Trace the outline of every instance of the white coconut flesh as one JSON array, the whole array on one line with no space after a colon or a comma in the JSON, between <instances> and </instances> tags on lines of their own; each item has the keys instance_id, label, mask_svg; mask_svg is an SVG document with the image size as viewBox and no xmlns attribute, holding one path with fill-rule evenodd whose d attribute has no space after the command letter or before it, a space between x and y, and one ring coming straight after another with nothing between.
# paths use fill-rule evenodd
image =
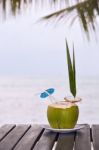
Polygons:
<instances>
[{"instance_id":1,"label":"white coconut flesh","mask_svg":"<svg viewBox=\"0 0 99 150\"><path fill-rule=\"evenodd\" d=\"M54 103L50 105L50 107L63 109L70 108L73 106L78 106L74 103L69 103L63 102L65 103L61 102L63 103L59 102L61 103Z\"/></svg>"}]
</instances>

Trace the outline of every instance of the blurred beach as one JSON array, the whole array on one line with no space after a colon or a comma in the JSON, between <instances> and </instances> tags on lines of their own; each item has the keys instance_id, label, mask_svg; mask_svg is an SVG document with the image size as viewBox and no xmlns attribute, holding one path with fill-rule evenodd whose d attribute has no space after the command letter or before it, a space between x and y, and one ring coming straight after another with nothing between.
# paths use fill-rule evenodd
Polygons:
<instances>
[{"instance_id":1,"label":"blurred beach","mask_svg":"<svg viewBox=\"0 0 99 150\"><path fill-rule=\"evenodd\" d=\"M68 25L68 23L57 26L54 24L50 24L50 22L38 22L41 18L51 12L53 9L45 7L45 9L38 11L34 9L34 5L30 7L20 14L19 13L15 16L8 14L5 19L1 19L0 30L0 125L7 123L48 123L47 120L46 113L47 107L50 102L49 98L45 100L39 98L39 93L51 87L55 88L55 92L53 95L57 101L63 100L65 96L70 96L69 90L68 77L65 76L68 75L68 70L66 62L66 55L65 38L68 41L71 52L72 52L72 44L74 43L75 48L75 52L77 73L77 96L82 98L82 102L78 103L80 111L78 123L88 123L92 124L97 123L99 124L99 116L98 118L99 110L99 77L93 77L94 76L99 76L99 71L98 67L99 61L99 42L95 39L99 39L98 29L96 30L97 38L92 38L88 42L85 37L82 33L82 29L80 28L79 21L75 22L71 29Z\"/></svg>"},{"instance_id":2,"label":"blurred beach","mask_svg":"<svg viewBox=\"0 0 99 150\"><path fill-rule=\"evenodd\" d=\"M55 88L55 93L52 95L54 96L56 100L63 100L64 96L68 96L70 93L69 94L68 80L62 79L44 79L28 77L0 77L0 125L7 123L28 123L37 123L39 124L44 123L48 123L47 120L46 115L47 105L51 103L49 99L49 98L44 100L39 98L39 93L45 90L46 89L51 87ZM77 85L78 85L77 96L81 97L83 101L79 103L80 113L78 123L91 123L89 124L99 123L99 115L98 117L99 111L99 78L81 78L80 80L79 78Z\"/></svg>"}]
</instances>

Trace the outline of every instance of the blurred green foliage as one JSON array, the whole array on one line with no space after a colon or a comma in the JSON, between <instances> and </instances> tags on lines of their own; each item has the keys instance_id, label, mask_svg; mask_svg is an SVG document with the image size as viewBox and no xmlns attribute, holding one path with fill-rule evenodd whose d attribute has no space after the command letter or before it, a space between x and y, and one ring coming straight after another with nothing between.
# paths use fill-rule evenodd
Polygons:
<instances>
[{"instance_id":1,"label":"blurred green foliage","mask_svg":"<svg viewBox=\"0 0 99 150\"><path fill-rule=\"evenodd\" d=\"M74 23L77 18L80 22L80 24L83 28L83 30L87 33L89 33L90 29L95 31L97 23L96 17L99 15L99 0L0 0L0 8L1 16L3 12L5 15L6 16L7 11L10 10L11 14L15 15L19 12L20 12L22 6L25 9L24 5L27 6L33 2L37 10L39 4L41 4L42 10L45 6L46 8L46 3L52 7L53 5L56 6L60 6L59 9L50 14L43 17L42 19L44 19L48 20L53 19L51 18L57 19L58 22L66 19L66 22L69 20L65 18L69 18L69 19L72 25ZM62 5L63 4L65 5ZM64 7L61 7L62 6Z\"/></svg>"}]
</instances>

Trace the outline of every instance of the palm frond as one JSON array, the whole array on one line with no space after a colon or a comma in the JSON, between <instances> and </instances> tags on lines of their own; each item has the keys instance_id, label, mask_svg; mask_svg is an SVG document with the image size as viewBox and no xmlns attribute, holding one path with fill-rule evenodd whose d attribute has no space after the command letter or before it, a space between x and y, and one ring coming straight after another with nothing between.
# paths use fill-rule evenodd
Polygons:
<instances>
[{"instance_id":1,"label":"palm frond","mask_svg":"<svg viewBox=\"0 0 99 150\"><path fill-rule=\"evenodd\" d=\"M71 20L75 20L76 19L73 19L77 17L79 20L81 24L81 25L86 33L90 32L89 31L89 28L93 28L91 29L95 30L96 24L96 16L99 15L99 1L97 0L85 0L87 1L80 2L72 6L67 7L58 11L52 13L43 17L42 16L42 20L51 20L52 18L57 19L58 17L58 21L61 21L62 17L63 19L68 16L68 14L72 13L72 16L75 12L75 14L74 18L73 16Z\"/></svg>"},{"instance_id":2,"label":"palm frond","mask_svg":"<svg viewBox=\"0 0 99 150\"><path fill-rule=\"evenodd\" d=\"M0 0L0 9L3 10L1 11L2 13L0 15L2 15L2 13L5 14L5 17L7 15L7 11L9 10L9 11L11 11L11 14L15 16L18 12L20 12L21 8L24 7L25 10L24 4L25 6L29 4L32 2L32 0ZM3 11L3 12L2 11Z\"/></svg>"},{"instance_id":3,"label":"palm frond","mask_svg":"<svg viewBox=\"0 0 99 150\"><path fill-rule=\"evenodd\" d=\"M52 13L41 18L41 19L50 21L53 17L53 19L57 19L57 22L62 21L60 20L64 19L71 13L72 14L76 14L71 16L74 16L70 18L73 23L76 17L77 17L84 31L88 34L90 30L90 28L94 30L95 32L96 24L96 19L99 14L99 0L0 0L0 9L2 9L5 17L8 9L7 7L9 6L12 14L15 15L16 15L18 11L19 13L23 5L24 10L25 9L24 4L25 6L27 5L28 7L28 4L32 3L36 6L40 5L46 7L46 4L50 6L55 5L59 5L63 4L63 7L59 7L59 9L58 11L56 10ZM2 16L2 12L1 10L1 14ZM36 9L38 8L37 6Z\"/></svg>"}]
</instances>

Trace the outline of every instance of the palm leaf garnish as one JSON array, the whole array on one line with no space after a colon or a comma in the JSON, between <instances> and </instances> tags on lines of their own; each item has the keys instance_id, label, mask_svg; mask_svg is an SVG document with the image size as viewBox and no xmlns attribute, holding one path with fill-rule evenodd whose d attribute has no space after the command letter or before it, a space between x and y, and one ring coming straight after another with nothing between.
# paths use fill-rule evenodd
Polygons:
<instances>
[{"instance_id":1,"label":"palm leaf garnish","mask_svg":"<svg viewBox=\"0 0 99 150\"><path fill-rule=\"evenodd\" d=\"M74 50L74 46L73 49L73 63L71 60L69 49L67 41L66 42L66 46L67 58L68 72L69 78L69 82L70 90L73 96L76 97L76 76L75 63L75 59Z\"/></svg>"}]
</instances>

